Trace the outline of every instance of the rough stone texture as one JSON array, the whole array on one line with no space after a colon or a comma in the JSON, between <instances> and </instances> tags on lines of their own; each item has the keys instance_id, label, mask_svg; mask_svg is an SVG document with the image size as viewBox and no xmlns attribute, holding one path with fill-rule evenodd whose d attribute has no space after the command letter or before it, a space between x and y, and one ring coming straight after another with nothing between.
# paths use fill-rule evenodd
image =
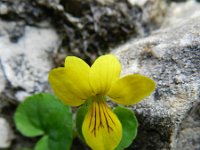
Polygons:
<instances>
[{"instance_id":1,"label":"rough stone texture","mask_svg":"<svg viewBox=\"0 0 200 150\"><path fill-rule=\"evenodd\" d=\"M3 71L1 68L1 65L0 68L0 96L5 89L6 87L6 80L4 76ZM2 108L6 106L6 102L1 98L0 99L0 115L1 113ZM0 116L1 118L1 114Z\"/></svg>"},{"instance_id":2,"label":"rough stone texture","mask_svg":"<svg viewBox=\"0 0 200 150\"><path fill-rule=\"evenodd\" d=\"M1 66L2 67L1 65L0 68L0 95L1 93L5 88L6 84L6 80L3 73Z\"/></svg>"},{"instance_id":3,"label":"rough stone texture","mask_svg":"<svg viewBox=\"0 0 200 150\"><path fill-rule=\"evenodd\" d=\"M63 40L63 49L71 54L79 56L89 61L93 60L96 56L109 51L110 48L125 41L132 36L141 36L148 35L153 30L159 27L164 18L168 3L167 0L152 0L144 1L139 5L130 1L108 0L67 0L69 1L61 0L37 0L33 1L29 0L17 0L13 1L0 1L0 17L7 20L20 21L25 24L43 27L47 25L43 20L49 21L54 25L58 32L62 34Z\"/></svg>"},{"instance_id":4,"label":"rough stone texture","mask_svg":"<svg viewBox=\"0 0 200 150\"><path fill-rule=\"evenodd\" d=\"M189 113L180 127L180 131L177 136L178 138L176 148L177 150L182 149L183 149L184 146L184 150L191 150L191 149L195 150L199 150L200 148L200 103L198 103L198 105L193 109Z\"/></svg>"},{"instance_id":5,"label":"rough stone texture","mask_svg":"<svg viewBox=\"0 0 200 150\"><path fill-rule=\"evenodd\" d=\"M199 135L200 124L199 120L200 114L199 112L200 108L200 77L200 33L199 35L200 27L200 13L194 17L187 17L187 19L183 16L178 16L173 18L181 20L181 24L173 23L176 20L172 20L170 26L164 25L162 28L155 32L150 36L145 38L133 40L113 51L114 54L118 56L122 63L124 70L123 74L132 73L139 73L153 78L157 84L157 88L154 94L153 94L146 100L132 107L136 114L140 123L138 136L132 145L130 149L151 150L169 149L174 150L200 150L200 133ZM193 15L193 11L189 11L186 13ZM184 5L188 6L189 2ZM171 13L175 15L175 11ZM195 2L194 5L199 5Z\"/></svg>"},{"instance_id":6,"label":"rough stone texture","mask_svg":"<svg viewBox=\"0 0 200 150\"><path fill-rule=\"evenodd\" d=\"M167 28L165 27L170 27L174 25L180 24L180 25L184 23L186 21L184 20L195 18L199 16L200 16L200 4L198 3L194 0L190 0L186 3L171 3L171 5L168 11L168 14L166 16L166 20L165 18L163 25L162 23L162 27Z\"/></svg>"},{"instance_id":7,"label":"rough stone texture","mask_svg":"<svg viewBox=\"0 0 200 150\"><path fill-rule=\"evenodd\" d=\"M9 124L8 123L4 118L0 118L0 149L3 148L7 148L9 147L14 136L13 135L12 129L11 129Z\"/></svg>"},{"instance_id":8,"label":"rough stone texture","mask_svg":"<svg viewBox=\"0 0 200 150\"><path fill-rule=\"evenodd\" d=\"M22 33L17 39L13 40L13 36L12 32L16 33L17 26L17 22L6 22L0 20L0 62L1 70L4 76L9 84L10 88L15 91L15 97L19 100L23 100L25 96L29 95L29 94L48 90L48 83L47 78L49 70L53 67L53 57L57 51L60 44L59 38L56 32L51 28L39 28L28 26L24 26L20 30Z\"/></svg>"},{"instance_id":9,"label":"rough stone texture","mask_svg":"<svg viewBox=\"0 0 200 150\"><path fill-rule=\"evenodd\" d=\"M154 0L150 0L146 2L142 5L133 4L126 1L122 1L114 0L113 1L109 0L108 4L101 5L101 4L91 2L89 3L86 1L74 0L69 3L63 4L66 12L65 14L68 19L73 25L65 24L65 29L70 36L66 36L63 42L66 45L69 41L70 45L66 47L72 54L80 56L83 58L92 58L94 59L96 55L100 55L106 52L111 48L115 46L120 43L122 43L132 36L144 36L149 34L153 29L158 28L163 20L165 13L167 9L167 5L166 1ZM79 12L74 11L84 6L84 9ZM77 9L69 8L74 5L76 5ZM103 0L97 0L104 3L107 1ZM73 30L75 26L76 31Z\"/></svg>"}]
</instances>

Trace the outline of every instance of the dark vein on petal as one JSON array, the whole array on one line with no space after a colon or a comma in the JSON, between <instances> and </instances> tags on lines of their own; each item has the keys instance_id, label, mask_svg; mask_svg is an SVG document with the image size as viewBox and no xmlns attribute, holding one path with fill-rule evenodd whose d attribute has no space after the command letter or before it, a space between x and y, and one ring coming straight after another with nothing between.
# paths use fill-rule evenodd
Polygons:
<instances>
[{"instance_id":1,"label":"dark vein on petal","mask_svg":"<svg viewBox=\"0 0 200 150\"><path fill-rule=\"evenodd\" d=\"M94 102L94 118L95 120L93 130L92 128L91 133L93 133L96 138L96 106Z\"/></svg>"},{"instance_id":2,"label":"dark vein on petal","mask_svg":"<svg viewBox=\"0 0 200 150\"><path fill-rule=\"evenodd\" d=\"M99 110L99 114L100 122L98 128L99 130L100 127L104 128L104 126L102 122L101 110L100 103L98 105Z\"/></svg>"},{"instance_id":3,"label":"dark vein on petal","mask_svg":"<svg viewBox=\"0 0 200 150\"><path fill-rule=\"evenodd\" d=\"M89 128L91 127L93 116L93 110L94 112L93 108L94 108L92 105L92 111L90 119Z\"/></svg>"},{"instance_id":4,"label":"dark vein on petal","mask_svg":"<svg viewBox=\"0 0 200 150\"><path fill-rule=\"evenodd\" d=\"M115 126L116 125L106 108L106 107L105 110L109 118L110 118L110 119ZM105 106L104 106L105 107Z\"/></svg>"},{"instance_id":5,"label":"dark vein on petal","mask_svg":"<svg viewBox=\"0 0 200 150\"><path fill-rule=\"evenodd\" d=\"M113 131L113 128L109 125L109 122L108 123L107 116L106 116L106 112L105 112L106 110L105 109L106 109L105 106L103 105L102 109L103 108L103 113L106 121L106 125L108 130L108 134L110 132L111 129ZM105 109L104 108L105 108Z\"/></svg>"}]
</instances>

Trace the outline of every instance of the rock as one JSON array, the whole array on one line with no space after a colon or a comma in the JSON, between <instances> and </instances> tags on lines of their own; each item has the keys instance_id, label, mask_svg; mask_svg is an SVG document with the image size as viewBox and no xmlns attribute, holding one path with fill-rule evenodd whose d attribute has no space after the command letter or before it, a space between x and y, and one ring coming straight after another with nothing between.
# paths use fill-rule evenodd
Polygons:
<instances>
[{"instance_id":1,"label":"rock","mask_svg":"<svg viewBox=\"0 0 200 150\"><path fill-rule=\"evenodd\" d=\"M180 1L180 3L188 1L189 0L170 0L168 1L175 2L179 3Z\"/></svg>"},{"instance_id":2,"label":"rock","mask_svg":"<svg viewBox=\"0 0 200 150\"><path fill-rule=\"evenodd\" d=\"M5 88L6 84L6 80L3 73L1 66L0 67L0 95L1 93Z\"/></svg>"},{"instance_id":3,"label":"rock","mask_svg":"<svg viewBox=\"0 0 200 150\"><path fill-rule=\"evenodd\" d=\"M0 118L0 132L1 130L0 135L0 149L3 148L8 148L10 145L13 138L14 138L12 130L9 125L7 121L3 118Z\"/></svg>"},{"instance_id":4,"label":"rock","mask_svg":"<svg viewBox=\"0 0 200 150\"><path fill-rule=\"evenodd\" d=\"M176 150L183 149L184 146L184 150L192 150L190 149L199 150L200 148L200 143L199 145L200 137L200 106L200 102L195 109L191 110L191 111L188 116L188 117L185 118L184 122L181 126L180 128L180 132L178 134L176 149L178 149Z\"/></svg>"},{"instance_id":5,"label":"rock","mask_svg":"<svg viewBox=\"0 0 200 150\"><path fill-rule=\"evenodd\" d=\"M26 25L22 26L20 30L16 31L17 26L16 22L10 22L0 21L0 34L1 32L0 41L1 41L0 46L0 65L4 75L10 86L10 89L14 90L16 98L21 101L24 97L37 92L46 91L48 88L48 83L47 79L49 70L53 67L53 58L58 49L60 45L60 39L58 35L54 29L49 27L50 28L39 28L33 27ZM14 41L11 37L20 31L20 33Z\"/></svg>"},{"instance_id":6,"label":"rock","mask_svg":"<svg viewBox=\"0 0 200 150\"><path fill-rule=\"evenodd\" d=\"M146 36L153 30L159 27L161 24L168 8L167 0L159 1L161 0L143 0L139 3L132 0L127 1L109 0L70 0L66 1L56 0L37 0L33 1L29 0L17 0L13 1L0 1L0 17L12 21L19 21L26 24L42 27L46 27L49 23L44 23L44 20L53 24L59 33L62 33L63 37L64 37L62 45L64 50L68 51L68 54L80 56L88 61L92 61L97 56L109 51L109 49L125 41L130 37L135 36Z\"/></svg>"},{"instance_id":7,"label":"rock","mask_svg":"<svg viewBox=\"0 0 200 150\"><path fill-rule=\"evenodd\" d=\"M194 16L193 11L184 12L185 13L190 14L194 17L176 16L170 18L181 20L181 24L177 23L177 21L168 19L170 26L165 25L160 29L156 31L146 38L135 39L130 41L114 50L113 53L119 57L124 69L123 74L134 73L139 73L153 78L157 82L157 87L154 93L149 97L135 106L131 107L135 112L140 124L137 138L129 149L152 150L168 149L173 150L187 150L191 149L195 150L200 149L200 145L199 141L200 137L199 131L200 127L200 112L199 114L200 106L200 100L199 96L200 86L200 77L199 79L200 71L200 33L199 35L200 27L200 13ZM193 5L188 5L189 2L182 6L183 10L187 7L197 5L199 8L199 4L195 3ZM191 7L191 9L187 8L187 10L193 10ZM175 14L175 12L171 12L171 14Z\"/></svg>"},{"instance_id":8,"label":"rock","mask_svg":"<svg viewBox=\"0 0 200 150\"><path fill-rule=\"evenodd\" d=\"M1 5L0 6L0 15L4 15L8 13L8 9L7 5L3 4Z\"/></svg>"},{"instance_id":9,"label":"rock","mask_svg":"<svg viewBox=\"0 0 200 150\"><path fill-rule=\"evenodd\" d=\"M170 27L177 24L181 24L185 22L185 19L186 21L189 17L191 19L200 16L200 7L199 3L198 3L194 0L190 0L186 3L172 3L168 11L170 13L168 13L164 22L162 26L163 28Z\"/></svg>"},{"instance_id":10,"label":"rock","mask_svg":"<svg viewBox=\"0 0 200 150\"><path fill-rule=\"evenodd\" d=\"M128 1L131 5L135 5L144 6L145 4L145 2L146 4L148 0L139 0L141 1L135 0L128 0Z\"/></svg>"},{"instance_id":11,"label":"rock","mask_svg":"<svg viewBox=\"0 0 200 150\"><path fill-rule=\"evenodd\" d=\"M99 55L106 52L113 47L120 43L122 43L130 37L135 36L145 36L149 34L153 30L159 27L164 18L166 10L168 5L166 1L155 0L145 1L142 5L132 4L126 1L108 0L96 0L96 3L89 1L71 0L73 1L67 1L64 5L65 11L65 15L74 17L77 22L72 22L69 18L67 19L72 25L65 23L61 25L65 30L68 36L63 40L69 43L69 45L66 45L67 49L74 55L77 55L81 57L86 59L91 58L95 58L96 54Z\"/></svg>"},{"instance_id":12,"label":"rock","mask_svg":"<svg viewBox=\"0 0 200 150\"><path fill-rule=\"evenodd\" d=\"M64 11L64 7L59 3L61 3L60 0L50 0L52 1L46 0L36 0L36 2L35 0L36 4L42 5L42 6L53 9L57 11Z\"/></svg>"},{"instance_id":13,"label":"rock","mask_svg":"<svg viewBox=\"0 0 200 150\"><path fill-rule=\"evenodd\" d=\"M6 86L6 80L4 76L3 70L1 68L1 64L0 66L0 96L4 90L5 90ZM0 113L1 115L2 108L6 106L8 104L2 99L1 95L0 97Z\"/></svg>"}]
</instances>

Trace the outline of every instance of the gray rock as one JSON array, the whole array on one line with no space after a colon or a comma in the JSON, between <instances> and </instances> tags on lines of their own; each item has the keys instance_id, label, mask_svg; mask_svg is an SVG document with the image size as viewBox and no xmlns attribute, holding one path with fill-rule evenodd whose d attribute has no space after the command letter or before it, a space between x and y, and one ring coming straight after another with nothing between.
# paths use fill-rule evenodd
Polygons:
<instances>
[{"instance_id":1,"label":"gray rock","mask_svg":"<svg viewBox=\"0 0 200 150\"><path fill-rule=\"evenodd\" d=\"M13 132L10 126L7 121L3 118L0 118L0 132L1 130L0 135L0 148L8 148L10 146L11 142L14 137Z\"/></svg>"},{"instance_id":2,"label":"gray rock","mask_svg":"<svg viewBox=\"0 0 200 150\"><path fill-rule=\"evenodd\" d=\"M49 0L51 1L47 0L38 0L34 1L37 2L35 3L43 6L46 7L53 9L57 11L64 11L64 7L59 3L61 3L60 0Z\"/></svg>"},{"instance_id":3,"label":"gray rock","mask_svg":"<svg viewBox=\"0 0 200 150\"><path fill-rule=\"evenodd\" d=\"M24 99L24 97L29 95L29 94L43 91L48 90L48 83L47 79L49 70L53 67L53 58L58 49L60 45L60 39L56 31L52 28L39 28L28 26L23 26L22 33L15 42L9 36L15 34L16 24L16 22L10 22L0 21L0 62L4 77L10 85L10 89L15 91L15 97L20 101Z\"/></svg>"},{"instance_id":4,"label":"gray rock","mask_svg":"<svg viewBox=\"0 0 200 150\"><path fill-rule=\"evenodd\" d=\"M3 93L6 87L6 80L2 69L0 65L0 95L2 94L2 91ZM6 106L7 104L1 97L1 96L0 97L0 116L1 118L1 114L2 108Z\"/></svg>"},{"instance_id":5,"label":"gray rock","mask_svg":"<svg viewBox=\"0 0 200 150\"><path fill-rule=\"evenodd\" d=\"M0 95L1 93L5 88L6 84L6 80L4 76L3 71L1 67L0 65Z\"/></svg>"},{"instance_id":6,"label":"gray rock","mask_svg":"<svg viewBox=\"0 0 200 150\"><path fill-rule=\"evenodd\" d=\"M136 114L140 124L138 135L136 139L133 143L130 149L151 150L169 149L174 150L195 150L200 149L200 124L199 120L200 114L199 112L200 108L200 77L200 33L199 35L200 27L200 14L192 17L187 17L187 19L183 16L171 17L177 19L181 20L181 24L179 24L174 20L170 21L170 26L165 25L148 37L130 41L114 50L113 53L118 56L124 68L123 75L130 73L139 73L153 78L157 82L157 87L154 93L143 101L132 107ZM193 15L192 11L187 13ZM186 3L184 7L189 5ZM199 5L195 2L194 5Z\"/></svg>"},{"instance_id":7,"label":"gray rock","mask_svg":"<svg viewBox=\"0 0 200 150\"><path fill-rule=\"evenodd\" d=\"M188 2L184 3L172 3L168 11L168 15L167 13L166 18L162 26L163 28L170 27L172 24L172 26L177 24L181 24L185 22L185 20L195 18L199 16L200 16L200 4L198 3L194 0L189 0Z\"/></svg>"},{"instance_id":8,"label":"gray rock","mask_svg":"<svg viewBox=\"0 0 200 150\"><path fill-rule=\"evenodd\" d=\"M136 3L132 3L127 1L109 0L95 0L100 3L96 3L89 1L74 0L72 1L68 1L63 5L65 9L65 16L67 16L67 20L73 25L68 24L64 24L64 26L66 33L72 36L66 36L65 40L70 43L67 47L70 52L74 55L77 55L83 58L95 58L96 55L100 55L106 52L113 47L120 43L121 44L129 38L133 36L145 36L149 34L153 30L159 27L164 18L168 5L166 1L154 0L145 1L141 6ZM72 17L75 19L69 19L68 15ZM81 11L75 11L79 9ZM72 7L75 6L76 8Z\"/></svg>"},{"instance_id":9,"label":"gray rock","mask_svg":"<svg viewBox=\"0 0 200 150\"><path fill-rule=\"evenodd\" d=\"M184 150L191 150L191 149L195 150L199 150L200 148L200 108L200 102L195 108L190 111L188 115L185 119L181 126L180 125L180 130L178 134L177 135L178 138L176 148L177 150L182 149L183 149L184 146Z\"/></svg>"},{"instance_id":10,"label":"gray rock","mask_svg":"<svg viewBox=\"0 0 200 150\"><path fill-rule=\"evenodd\" d=\"M49 25L43 22L45 20L50 21L56 28L58 32L63 34L63 47L70 54L79 56L90 61L96 58L96 56L109 51L113 47L125 41L132 36L146 36L153 30L159 27L161 24L168 8L167 0L143 0L139 3L133 0L126 1L110 0L66 0L68 1L60 0L37 0L33 1L29 0L17 0L13 1L0 1L0 17L10 21L23 22L21 23L42 27ZM21 31L23 25L16 29Z\"/></svg>"},{"instance_id":11,"label":"gray rock","mask_svg":"<svg viewBox=\"0 0 200 150\"><path fill-rule=\"evenodd\" d=\"M3 15L8 14L8 10L9 12L7 5L3 4L1 4L0 7L0 15Z\"/></svg>"}]
</instances>

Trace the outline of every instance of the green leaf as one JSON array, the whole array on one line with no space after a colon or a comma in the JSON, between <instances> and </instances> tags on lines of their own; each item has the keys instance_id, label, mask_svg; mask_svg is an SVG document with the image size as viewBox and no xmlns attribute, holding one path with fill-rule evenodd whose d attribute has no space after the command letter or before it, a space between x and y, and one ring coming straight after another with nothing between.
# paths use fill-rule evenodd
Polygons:
<instances>
[{"instance_id":1,"label":"green leaf","mask_svg":"<svg viewBox=\"0 0 200 150\"><path fill-rule=\"evenodd\" d=\"M46 146L48 143L48 150L69 150L71 146L73 138L72 119L72 113L70 107L64 105L54 96L50 94L41 93L43 94L38 94L28 97L24 102L20 104L14 116L15 123L17 128L24 136L31 137L42 135L44 135L44 136L37 144L35 148L35 150L47 150L47 146Z\"/></svg>"},{"instance_id":2,"label":"green leaf","mask_svg":"<svg viewBox=\"0 0 200 150\"><path fill-rule=\"evenodd\" d=\"M32 150L34 149L28 148L23 148L20 150Z\"/></svg>"},{"instance_id":3,"label":"green leaf","mask_svg":"<svg viewBox=\"0 0 200 150\"><path fill-rule=\"evenodd\" d=\"M133 112L130 110L126 108L121 106L117 106L113 111L118 117L122 125L123 131L122 139L120 143L116 149L114 150L122 150L128 147L132 142L135 138L137 134L138 123L136 118Z\"/></svg>"},{"instance_id":4,"label":"green leaf","mask_svg":"<svg viewBox=\"0 0 200 150\"><path fill-rule=\"evenodd\" d=\"M48 136L43 136L37 143L34 149L35 150L49 150L48 145Z\"/></svg>"},{"instance_id":5,"label":"green leaf","mask_svg":"<svg viewBox=\"0 0 200 150\"><path fill-rule=\"evenodd\" d=\"M88 106L86 105L84 105L80 107L79 108L76 113L76 128L78 133L82 139L84 139L82 133L82 125L86 114L88 110Z\"/></svg>"}]
</instances>

